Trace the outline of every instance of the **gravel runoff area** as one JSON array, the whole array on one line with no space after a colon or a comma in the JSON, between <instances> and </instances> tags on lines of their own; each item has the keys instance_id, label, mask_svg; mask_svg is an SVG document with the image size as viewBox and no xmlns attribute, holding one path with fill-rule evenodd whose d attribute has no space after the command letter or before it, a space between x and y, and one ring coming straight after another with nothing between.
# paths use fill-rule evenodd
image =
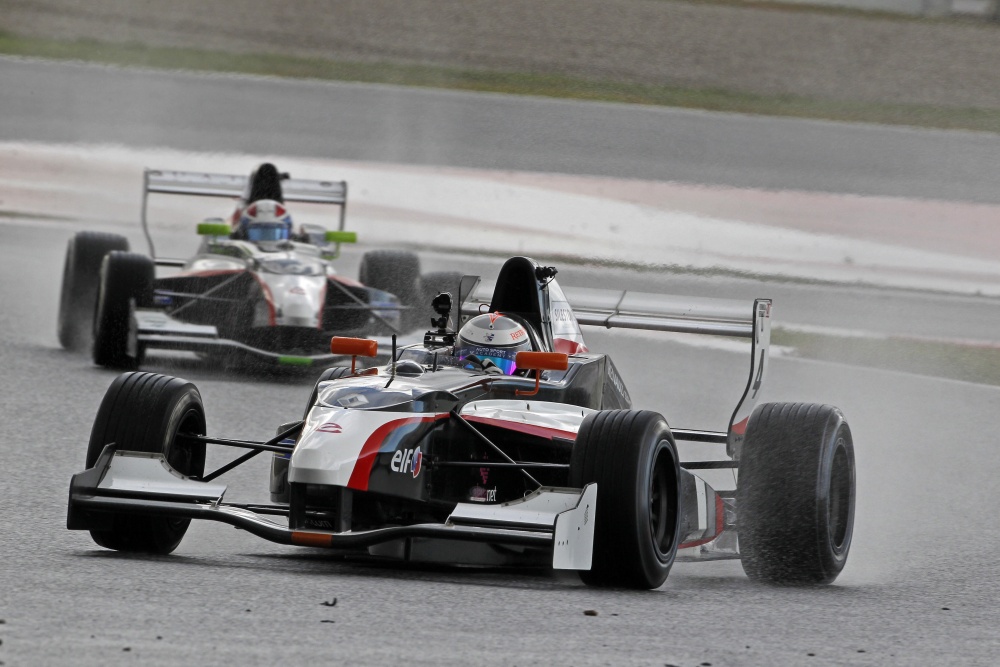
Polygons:
<instances>
[{"instance_id":1,"label":"gravel runoff area","mask_svg":"<svg viewBox=\"0 0 1000 667\"><path fill-rule=\"evenodd\" d=\"M758 6L665 0L311 0L170 0L0 0L0 30L20 35L64 39L88 38L164 46L316 56L343 60L412 63L461 68L561 74L579 77L775 95L791 94L833 100L990 108L1000 108L1000 26L977 20L924 20L783 6Z\"/></svg>"}]
</instances>

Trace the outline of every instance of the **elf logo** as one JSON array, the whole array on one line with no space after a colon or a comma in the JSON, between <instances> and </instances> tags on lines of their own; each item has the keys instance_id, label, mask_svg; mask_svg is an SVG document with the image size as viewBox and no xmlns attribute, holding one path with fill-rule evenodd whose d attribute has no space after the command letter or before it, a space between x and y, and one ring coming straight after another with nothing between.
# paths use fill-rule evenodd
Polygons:
<instances>
[{"instance_id":1,"label":"elf logo","mask_svg":"<svg viewBox=\"0 0 1000 667\"><path fill-rule=\"evenodd\" d=\"M338 434L342 432L342 428L339 424L332 422L328 422L316 429L318 433L319 432L335 434Z\"/></svg>"},{"instance_id":2,"label":"elf logo","mask_svg":"<svg viewBox=\"0 0 1000 667\"><path fill-rule=\"evenodd\" d=\"M420 473L422 466L422 461L423 455L419 446L418 448L399 450L395 451L390 462L390 467L393 472L404 473L411 472L415 479Z\"/></svg>"}]
</instances>

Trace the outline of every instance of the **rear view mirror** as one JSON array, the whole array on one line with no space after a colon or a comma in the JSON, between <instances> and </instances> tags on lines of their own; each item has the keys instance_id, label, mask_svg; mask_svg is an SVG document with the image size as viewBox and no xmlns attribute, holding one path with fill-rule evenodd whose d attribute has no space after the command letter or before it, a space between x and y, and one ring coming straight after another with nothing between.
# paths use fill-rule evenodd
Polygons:
<instances>
[{"instance_id":1,"label":"rear view mirror","mask_svg":"<svg viewBox=\"0 0 1000 667\"><path fill-rule=\"evenodd\" d=\"M535 385L534 390L530 391L515 390L515 396L534 396L539 392L541 371L546 370L562 371L568 369L568 355L564 353L546 352L535 352L525 351L516 353L515 362L518 369L536 370Z\"/></svg>"},{"instance_id":2,"label":"rear view mirror","mask_svg":"<svg viewBox=\"0 0 1000 667\"><path fill-rule=\"evenodd\" d=\"M338 337L334 336L331 340L330 349L332 354L341 355L351 355L352 359L351 374L355 373L357 356L374 357L377 355L378 343L374 340L360 338Z\"/></svg>"},{"instance_id":3,"label":"rear view mirror","mask_svg":"<svg viewBox=\"0 0 1000 667\"><path fill-rule=\"evenodd\" d=\"M548 352L537 352L525 351L516 353L515 363L518 368L533 370L567 370L568 366L568 355L564 353Z\"/></svg>"}]
</instances>

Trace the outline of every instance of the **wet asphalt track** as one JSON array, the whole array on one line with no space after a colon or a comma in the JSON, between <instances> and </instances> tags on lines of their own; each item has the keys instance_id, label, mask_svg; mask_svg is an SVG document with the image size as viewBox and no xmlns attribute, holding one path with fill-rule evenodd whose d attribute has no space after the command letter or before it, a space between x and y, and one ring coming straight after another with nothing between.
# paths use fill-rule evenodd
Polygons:
<instances>
[{"instance_id":1,"label":"wet asphalt track","mask_svg":"<svg viewBox=\"0 0 1000 667\"><path fill-rule=\"evenodd\" d=\"M992 426L1000 389L787 358L774 359L765 399L827 401L843 407L856 434L859 490L854 550L838 584L822 589L779 589L751 584L736 563L677 564L663 589L647 593L589 590L571 575L377 566L333 560L321 552L275 546L220 524L195 525L173 557L125 557L98 549L86 534L63 529L68 478L81 468L90 425L104 390L115 375L58 348L53 331L65 230L0 224L0 349L4 381L0 443L6 479L0 489L0 591L0 660L8 665L203 664L300 664L323 657L354 664L705 664L946 664L960 656L964 664L988 664L997 651L995 599L1000 590L994 552L1000 527L994 514L997 458ZM613 350L639 406L660 409L677 427L722 425L740 388L745 361L740 355L601 333L588 337L592 348ZM149 367L193 379L204 394L211 433L261 438L299 413L311 381L294 376L268 381L211 372L196 366L155 358ZM228 476L231 500L265 500L266 461L260 460Z\"/></svg>"},{"instance_id":2,"label":"wet asphalt track","mask_svg":"<svg viewBox=\"0 0 1000 667\"><path fill-rule=\"evenodd\" d=\"M1000 647L996 632L1000 576L995 564L998 539L995 422L1000 389L788 358L774 358L764 399L830 402L842 406L855 432L859 493L853 552L837 585L819 589L781 589L751 584L736 563L677 564L661 591L642 593L585 589L572 575L376 566L332 560L321 552L274 546L222 525L196 525L173 557L126 558L97 548L86 534L63 529L68 478L81 468L94 411L115 373L97 369L84 357L59 350L54 330L62 254L73 225L0 224L0 363L3 385L0 413L0 452L5 478L0 487L0 661L6 665L209 664L300 664L317 661L350 664L549 664L610 665L991 664ZM714 427L723 423L739 391L745 360L733 353L692 348L647 337L620 338L600 331L587 337L592 348L612 351L639 407L660 409L675 426ZM155 362L149 368L179 374L197 382L205 398L211 432L238 437L261 437L300 412L311 382L294 376L268 381ZM231 500L263 500L267 461L260 460L228 476ZM447 268L446 259L429 256L425 268ZM168 243L193 246L195 240L179 236Z\"/></svg>"}]
</instances>

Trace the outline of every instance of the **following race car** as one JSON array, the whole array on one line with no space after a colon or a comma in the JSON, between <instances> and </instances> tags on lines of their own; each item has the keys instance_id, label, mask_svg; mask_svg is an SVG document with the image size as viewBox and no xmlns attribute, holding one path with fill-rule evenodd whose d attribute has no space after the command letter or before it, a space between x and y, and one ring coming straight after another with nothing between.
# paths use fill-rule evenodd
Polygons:
<instances>
[{"instance_id":1,"label":"following race car","mask_svg":"<svg viewBox=\"0 0 1000 667\"><path fill-rule=\"evenodd\" d=\"M802 403L755 404L767 367L772 302L760 298L751 304L604 290L563 290L554 279L556 270L517 256L503 265L490 297L477 292L478 278L463 278L457 300L466 322L451 328L451 294L434 298L435 319L422 344L393 349L388 366L360 368L356 360L377 354L376 341L333 337L331 351L352 356L352 366L329 368L316 383L302 419L281 425L267 441L242 441L206 436L204 408L197 387L182 379L147 373L124 373L112 383L98 411L89 442L85 470L71 478L67 527L88 530L97 544L115 550L170 553L182 539L191 518L226 522L274 542L405 561L506 566L528 565L577 570L585 583L648 589L663 585L675 559L739 558L749 577L767 582L815 584L833 582L845 565L852 538L855 491L854 452L850 428L837 407ZM579 324L742 337L750 341L750 376L726 429L717 431L674 428L657 412L633 409L629 393L610 356L589 352ZM273 453L269 504L227 503L217 477L261 452ZM207 445L243 448L251 451L214 471L204 470ZM677 442L725 448L723 460L680 461ZM735 490L715 489L702 478L711 469L733 469L739 474Z\"/></svg>"},{"instance_id":2,"label":"following race car","mask_svg":"<svg viewBox=\"0 0 1000 667\"><path fill-rule=\"evenodd\" d=\"M80 232L69 241L65 262L58 325L59 340L66 349L84 349L90 344L96 364L116 368L137 368L149 348L193 351L210 358L296 365L327 364L337 358L328 351L330 335L372 335L412 330L422 319L415 307L428 301L423 295L458 281L461 275L444 273L420 275L419 259L414 253L384 250L367 252L362 259L358 282L338 275L333 265L342 243L356 242L356 234L344 230L347 182L291 179L266 162L249 176L146 170L144 177L142 227L149 244L149 256L130 252L127 239L120 235ZM200 223L196 230L203 239L195 257L185 260L157 257L147 222L147 199L151 193L219 197L242 197L229 223L219 218ZM286 202L333 204L341 209L335 231L311 223L294 227ZM157 266L180 270L156 277Z\"/></svg>"}]
</instances>

